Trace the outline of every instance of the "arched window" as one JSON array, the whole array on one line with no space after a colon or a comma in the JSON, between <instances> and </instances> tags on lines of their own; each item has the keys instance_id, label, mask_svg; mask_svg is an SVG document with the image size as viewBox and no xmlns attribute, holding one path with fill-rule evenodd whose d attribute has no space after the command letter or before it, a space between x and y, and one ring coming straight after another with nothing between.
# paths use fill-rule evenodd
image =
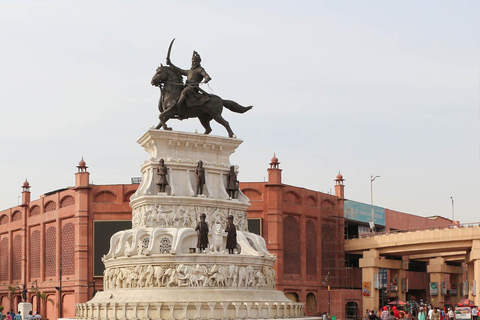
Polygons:
<instances>
[{"instance_id":1,"label":"arched window","mask_svg":"<svg viewBox=\"0 0 480 320\"><path fill-rule=\"evenodd\" d=\"M8 224L9 220L8 222L8 216L6 215L2 215L0 218L0 225Z\"/></svg>"},{"instance_id":2,"label":"arched window","mask_svg":"<svg viewBox=\"0 0 480 320\"><path fill-rule=\"evenodd\" d=\"M75 274L75 259L74 255L75 233L75 229L73 223L66 223L62 228L61 236L62 268L62 274L67 275L71 275Z\"/></svg>"},{"instance_id":3,"label":"arched window","mask_svg":"<svg viewBox=\"0 0 480 320\"><path fill-rule=\"evenodd\" d=\"M1 255L0 264L0 280L2 281L6 281L10 279L8 279L9 271L9 255L10 257L9 250L9 242L7 237L4 237L1 242L0 251L0 257Z\"/></svg>"},{"instance_id":4,"label":"arched window","mask_svg":"<svg viewBox=\"0 0 480 320\"><path fill-rule=\"evenodd\" d=\"M38 215L42 212L41 211L39 206L33 206L30 211L30 216L33 216Z\"/></svg>"},{"instance_id":5,"label":"arched window","mask_svg":"<svg viewBox=\"0 0 480 320\"><path fill-rule=\"evenodd\" d=\"M300 235L299 224L296 218L292 216L287 216L283 221L283 237L284 259L284 274L300 274Z\"/></svg>"},{"instance_id":6,"label":"arched window","mask_svg":"<svg viewBox=\"0 0 480 320\"><path fill-rule=\"evenodd\" d=\"M45 212L53 211L56 210L56 206L55 202L51 201L49 201L45 206Z\"/></svg>"},{"instance_id":7,"label":"arched window","mask_svg":"<svg viewBox=\"0 0 480 320\"><path fill-rule=\"evenodd\" d=\"M12 221L17 221L21 220L22 216L20 211L15 211L12 215L12 220L10 221L14 222Z\"/></svg>"},{"instance_id":8,"label":"arched window","mask_svg":"<svg viewBox=\"0 0 480 320\"><path fill-rule=\"evenodd\" d=\"M31 277L36 278L40 277L40 231L36 230L34 231L33 231L30 237L29 247L30 255L29 253L30 259L29 264Z\"/></svg>"},{"instance_id":9,"label":"arched window","mask_svg":"<svg viewBox=\"0 0 480 320\"><path fill-rule=\"evenodd\" d=\"M101 203L113 203L117 201L117 198L115 194L109 191L104 190L106 191L101 191L94 196L94 202Z\"/></svg>"},{"instance_id":10,"label":"arched window","mask_svg":"<svg viewBox=\"0 0 480 320\"><path fill-rule=\"evenodd\" d=\"M21 237L20 235L16 235L13 239L12 246L12 279L15 280L19 280L21 279L22 271L21 261L22 253L22 246Z\"/></svg>"},{"instance_id":11,"label":"arched window","mask_svg":"<svg viewBox=\"0 0 480 320\"><path fill-rule=\"evenodd\" d=\"M316 276L317 274L317 243L315 223L311 220L306 221L306 274Z\"/></svg>"},{"instance_id":12,"label":"arched window","mask_svg":"<svg viewBox=\"0 0 480 320\"><path fill-rule=\"evenodd\" d=\"M335 246L331 243L335 239L335 235L331 226L327 224L323 224L321 228L321 237L322 241L321 245L322 251L322 277L326 277L330 273L333 277L334 275L332 272L335 270Z\"/></svg>"},{"instance_id":13,"label":"arched window","mask_svg":"<svg viewBox=\"0 0 480 320\"><path fill-rule=\"evenodd\" d=\"M310 292L310 293L307 294L306 299L306 312L310 314L315 314L316 310L316 298L315 294Z\"/></svg>"},{"instance_id":14,"label":"arched window","mask_svg":"<svg viewBox=\"0 0 480 320\"><path fill-rule=\"evenodd\" d=\"M45 264L45 277L52 277L56 275L56 227L52 226L47 229L45 236L45 254L44 258Z\"/></svg>"},{"instance_id":15,"label":"arched window","mask_svg":"<svg viewBox=\"0 0 480 320\"><path fill-rule=\"evenodd\" d=\"M297 293L293 292L286 292L285 295L287 298L294 302L298 302L299 301L299 297Z\"/></svg>"},{"instance_id":16,"label":"arched window","mask_svg":"<svg viewBox=\"0 0 480 320\"><path fill-rule=\"evenodd\" d=\"M63 199L62 200L60 204L60 208L68 207L69 206L73 206L75 204L75 200L72 196L68 196Z\"/></svg>"}]
</instances>

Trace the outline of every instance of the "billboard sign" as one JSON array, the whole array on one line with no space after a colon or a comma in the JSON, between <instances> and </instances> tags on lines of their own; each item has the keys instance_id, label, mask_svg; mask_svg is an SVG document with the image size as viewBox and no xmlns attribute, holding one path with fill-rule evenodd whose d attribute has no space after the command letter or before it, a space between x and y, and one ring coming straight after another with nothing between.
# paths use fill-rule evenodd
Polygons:
<instances>
[{"instance_id":1,"label":"billboard sign","mask_svg":"<svg viewBox=\"0 0 480 320\"><path fill-rule=\"evenodd\" d=\"M450 295L452 296L456 296L457 294L457 285L456 283L452 283L451 286Z\"/></svg>"},{"instance_id":2,"label":"billboard sign","mask_svg":"<svg viewBox=\"0 0 480 320\"><path fill-rule=\"evenodd\" d=\"M438 283L436 282L430 282L430 294L431 296L435 296L438 295Z\"/></svg>"},{"instance_id":3,"label":"billboard sign","mask_svg":"<svg viewBox=\"0 0 480 320\"><path fill-rule=\"evenodd\" d=\"M378 225L385 226L385 209L381 207L375 206L370 206L372 205L349 200L344 200L344 210L345 218L349 220L357 221L367 223L371 222L372 218L372 209L373 207L373 211L374 221L377 226Z\"/></svg>"}]
</instances>

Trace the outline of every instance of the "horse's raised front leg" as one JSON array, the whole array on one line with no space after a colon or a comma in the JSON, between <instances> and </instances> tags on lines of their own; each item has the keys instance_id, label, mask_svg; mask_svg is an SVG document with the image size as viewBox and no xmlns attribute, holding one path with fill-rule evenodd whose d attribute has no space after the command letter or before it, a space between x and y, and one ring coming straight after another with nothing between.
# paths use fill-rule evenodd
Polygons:
<instances>
[{"instance_id":1,"label":"horse's raised front leg","mask_svg":"<svg viewBox=\"0 0 480 320\"><path fill-rule=\"evenodd\" d=\"M230 138L233 138L234 134L229 125L228 121L225 120L221 115L222 114L217 114L213 119L217 122L225 127L228 133Z\"/></svg>"},{"instance_id":2,"label":"horse's raised front leg","mask_svg":"<svg viewBox=\"0 0 480 320\"><path fill-rule=\"evenodd\" d=\"M205 128L205 130L204 134L209 134L212 130L212 129L210 125L210 121L213 119L209 116L201 116L200 115L199 120L204 128Z\"/></svg>"}]
</instances>

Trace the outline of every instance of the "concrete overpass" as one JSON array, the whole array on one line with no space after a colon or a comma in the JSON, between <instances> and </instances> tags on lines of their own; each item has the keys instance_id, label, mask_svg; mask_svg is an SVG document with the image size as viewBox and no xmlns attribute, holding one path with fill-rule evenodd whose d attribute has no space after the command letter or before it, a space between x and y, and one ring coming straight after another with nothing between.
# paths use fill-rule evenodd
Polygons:
<instances>
[{"instance_id":1,"label":"concrete overpass","mask_svg":"<svg viewBox=\"0 0 480 320\"><path fill-rule=\"evenodd\" d=\"M358 254L364 256L359 260L359 265L362 270L362 281L371 283L371 291L369 296L363 296L363 309L379 309L379 298L380 290L374 288L374 279L380 268L390 269L391 273L401 282L405 277L410 260L428 262L427 271L431 282L436 282L438 286L438 294L435 298L436 302L445 301L445 296L441 294L440 285L445 280L445 274L450 274L451 283L461 283L466 280L468 281L468 297L480 306L480 224L470 224L436 229L412 231L405 231L387 234L375 234L356 239L347 240L345 244L345 252L352 254ZM405 301L405 294L399 284L398 297ZM462 297L459 291L456 299L452 299L452 302L459 301ZM461 264L467 265L466 276L463 268Z\"/></svg>"}]
</instances>

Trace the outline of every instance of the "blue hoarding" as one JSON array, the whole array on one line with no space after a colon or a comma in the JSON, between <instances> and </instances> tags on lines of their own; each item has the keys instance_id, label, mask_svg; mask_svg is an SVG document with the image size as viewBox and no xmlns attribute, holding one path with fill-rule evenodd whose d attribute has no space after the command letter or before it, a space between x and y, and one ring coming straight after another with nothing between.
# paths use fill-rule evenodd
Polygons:
<instances>
[{"instance_id":1,"label":"blue hoarding","mask_svg":"<svg viewBox=\"0 0 480 320\"><path fill-rule=\"evenodd\" d=\"M369 204L362 203L349 200L344 201L344 210L345 218L351 220L368 223L372 220L372 206ZM375 224L378 225L385 226L385 209L377 206L373 206L373 210L374 220Z\"/></svg>"}]
</instances>

